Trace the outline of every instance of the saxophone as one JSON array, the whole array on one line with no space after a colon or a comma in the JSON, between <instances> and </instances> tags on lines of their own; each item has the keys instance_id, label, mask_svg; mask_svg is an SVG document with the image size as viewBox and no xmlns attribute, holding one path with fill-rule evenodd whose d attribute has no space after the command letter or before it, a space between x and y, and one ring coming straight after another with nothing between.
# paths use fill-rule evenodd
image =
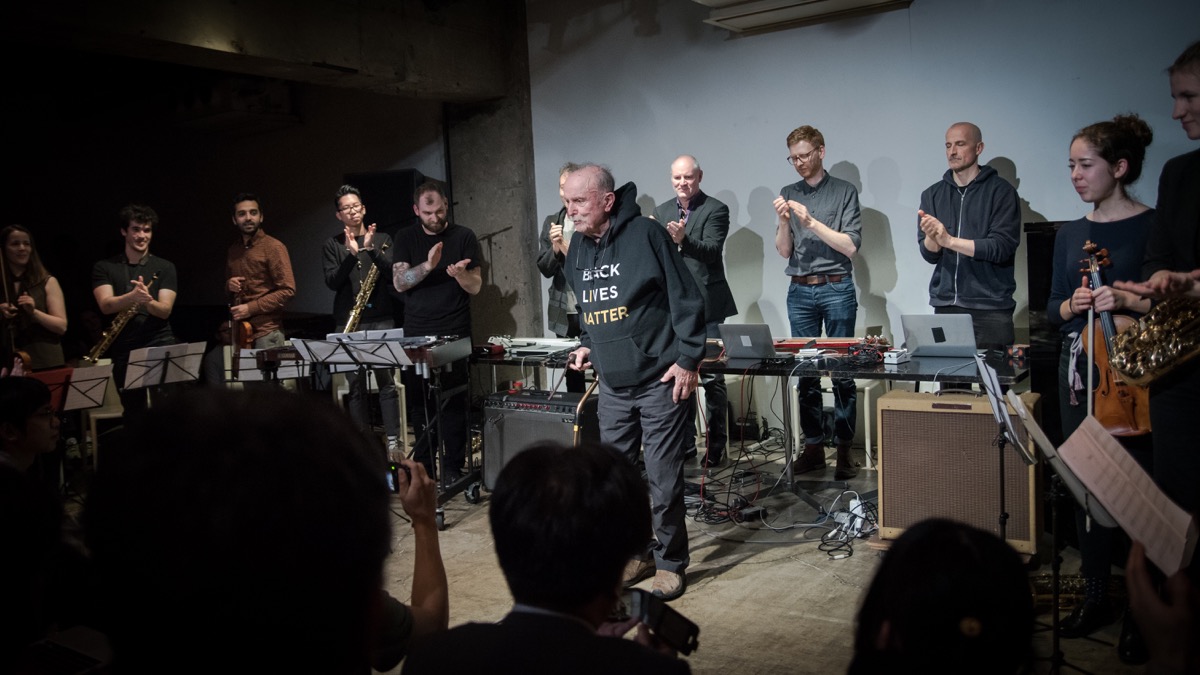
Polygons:
<instances>
[{"instance_id":1,"label":"saxophone","mask_svg":"<svg viewBox=\"0 0 1200 675\"><path fill-rule=\"evenodd\" d=\"M1200 301L1189 298L1171 298L1157 304L1135 325L1114 337L1110 363L1129 383L1144 386L1175 369L1182 364L1200 355Z\"/></svg>"},{"instance_id":2,"label":"saxophone","mask_svg":"<svg viewBox=\"0 0 1200 675\"><path fill-rule=\"evenodd\" d=\"M366 277L363 281L353 307L349 315L343 332L348 333L353 332L357 329L363 311L366 307L377 281L379 272L378 266L372 263ZM387 250L389 243L385 243L380 249L381 253Z\"/></svg>"},{"instance_id":3,"label":"saxophone","mask_svg":"<svg viewBox=\"0 0 1200 675\"><path fill-rule=\"evenodd\" d=\"M102 338L83 359L94 365L120 334L131 319L135 316L142 305L134 304L124 310L117 315L108 329L102 334ZM147 291L157 279L160 274L156 272L146 285Z\"/></svg>"}]
</instances>

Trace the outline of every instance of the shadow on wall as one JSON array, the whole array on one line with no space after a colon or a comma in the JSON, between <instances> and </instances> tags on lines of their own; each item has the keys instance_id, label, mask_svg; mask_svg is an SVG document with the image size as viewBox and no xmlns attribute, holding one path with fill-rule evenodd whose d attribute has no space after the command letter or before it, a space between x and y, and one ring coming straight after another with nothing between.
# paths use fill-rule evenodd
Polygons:
<instances>
[{"instance_id":1,"label":"shadow on wall","mask_svg":"<svg viewBox=\"0 0 1200 675\"><path fill-rule=\"evenodd\" d=\"M626 15L632 18L633 37L650 38L661 34L661 26L658 20L658 0L591 0L587 2L562 2L558 0L526 0L527 23L532 24L548 24L547 41L541 48L552 54L564 54L586 45L588 41L566 40L569 26L574 20L586 25L586 30L581 34L597 39L606 34L607 30L625 24ZM598 11L610 5L614 8L609 12ZM577 24L575 33L579 33L580 28Z\"/></svg>"},{"instance_id":2,"label":"shadow on wall","mask_svg":"<svg viewBox=\"0 0 1200 675\"><path fill-rule=\"evenodd\" d=\"M517 323L513 315L513 310L517 302L517 294L515 290L505 293L501 291L501 287L516 289L516 284L508 280L499 285L493 275L494 269L488 262L495 258L493 249L498 235L511 229L510 227L485 235L479 235L480 253L482 259L478 261L481 267L482 285L478 294L471 299L471 306L473 333L472 342L481 342L491 335L506 335L511 336L517 334ZM489 331L485 334L478 329L481 324L488 326Z\"/></svg>"},{"instance_id":3,"label":"shadow on wall","mask_svg":"<svg viewBox=\"0 0 1200 675\"><path fill-rule=\"evenodd\" d=\"M636 200L641 214L646 217L652 217L657 206L652 196L643 192Z\"/></svg>"},{"instance_id":4,"label":"shadow on wall","mask_svg":"<svg viewBox=\"0 0 1200 675\"><path fill-rule=\"evenodd\" d=\"M1022 227L1020 244L1014 262L1014 273L1017 280L1016 305L1014 312L1014 319L1018 341L1028 342L1027 334L1030 321L1028 316L1029 308L1028 286L1026 282L1028 278L1028 249L1023 225ZM1020 196L1020 181L1014 160L999 155L986 164L996 170L999 175L1010 183L1018 192L1021 214L1021 223L1046 222L1045 216L1033 210L1029 202Z\"/></svg>"},{"instance_id":5,"label":"shadow on wall","mask_svg":"<svg viewBox=\"0 0 1200 675\"><path fill-rule=\"evenodd\" d=\"M764 306L762 302L765 260L764 255L767 244L762 233L771 233L773 250L774 211L771 205L774 195L768 188L760 187L751 191L748 210L748 223L739 227L741 206L735 194L730 191L722 191L713 195L728 206L730 213L730 232L725 245L726 273L740 316L740 323L765 323L777 326L786 326L786 315L768 303Z\"/></svg>"},{"instance_id":6,"label":"shadow on wall","mask_svg":"<svg viewBox=\"0 0 1200 675\"><path fill-rule=\"evenodd\" d=\"M862 226L861 234L862 244L858 255L853 259L853 273L859 293L860 318L856 323L856 333L865 331L867 326L882 325L884 336L892 334L887 308L887 294L894 289L897 281L896 254L889 218L882 211L861 205ZM878 174L880 184L878 188L886 193L890 190L894 199L899 190L899 167L892 160L882 160L891 165L877 168L878 160L871 165L874 177ZM861 204L863 200L863 186L859 169L852 162L842 161L831 166L828 173L852 184L859 193Z\"/></svg>"}]
</instances>

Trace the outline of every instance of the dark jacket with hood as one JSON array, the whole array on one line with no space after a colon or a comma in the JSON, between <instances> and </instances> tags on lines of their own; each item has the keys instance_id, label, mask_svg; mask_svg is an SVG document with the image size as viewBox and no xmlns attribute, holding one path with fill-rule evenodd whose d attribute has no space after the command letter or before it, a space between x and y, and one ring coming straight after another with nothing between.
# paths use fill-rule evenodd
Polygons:
<instances>
[{"instance_id":1,"label":"dark jacket with hood","mask_svg":"<svg viewBox=\"0 0 1200 675\"><path fill-rule=\"evenodd\" d=\"M628 183L617 189L609 228L598 241L577 232L572 239L565 265L576 293L581 327L581 345L591 349L590 359L600 376L613 388L631 387L657 379L674 363L689 371L696 371L705 351L704 300L690 273L663 225L640 215L634 183Z\"/></svg>"},{"instance_id":2,"label":"dark jacket with hood","mask_svg":"<svg viewBox=\"0 0 1200 675\"><path fill-rule=\"evenodd\" d=\"M921 194L920 209L941 221L951 236L975 241L975 257L944 249L934 254L924 247L924 232L918 228L918 247L925 260L936 265L929 288L931 306L958 306L971 309L990 310L1012 309L1016 305L1013 296L1016 287L1014 271L1015 253L1020 241L1020 205L1016 190L991 167L982 166L979 174L966 186L960 187L955 183L952 170L947 170L942 179Z\"/></svg>"}]
</instances>

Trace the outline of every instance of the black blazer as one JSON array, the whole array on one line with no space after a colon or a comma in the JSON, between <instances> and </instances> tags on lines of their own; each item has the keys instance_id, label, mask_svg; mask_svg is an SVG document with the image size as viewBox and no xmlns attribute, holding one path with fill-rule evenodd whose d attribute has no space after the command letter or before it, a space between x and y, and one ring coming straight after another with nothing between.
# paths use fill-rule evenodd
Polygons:
<instances>
[{"instance_id":1,"label":"black blazer","mask_svg":"<svg viewBox=\"0 0 1200 675\"><path fill-rule=\"evenodd\" d=\"M550 331L559 336L568 336L568 314L575 309L569 301L570 283L562 268L564 257L554 251L549 238L549 230L552 223L562 224L566 216L566 209L562 208L557 213L546 217L542 225L539 241L539 252L537 262L538 269L544 277L551 279L551 285L548 291L547 317Z\"/></svg>"},{"instance_id":2,"label":"black blazer","mask_svg":"<svg viewBox=\"0 0 1200 675\"><path fill-rule=\"evenodd\" d=\"M693 201L680 251L686 265L693 275L705 300L705 322L722 322L725 318L739 313L725 275L723 256L724 243L729 231L729 210L726 205L700 191ZM674 198L661 204L655 209L654 218L664 225L679 218L677 202Z\"/></svg>"}]
</instances>

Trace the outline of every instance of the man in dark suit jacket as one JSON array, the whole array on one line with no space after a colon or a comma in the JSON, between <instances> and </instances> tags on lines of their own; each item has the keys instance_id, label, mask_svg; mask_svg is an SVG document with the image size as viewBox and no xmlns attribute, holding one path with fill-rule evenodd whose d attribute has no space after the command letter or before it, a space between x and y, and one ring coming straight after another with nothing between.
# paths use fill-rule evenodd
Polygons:
<instances>
[{"instance_id":1,"label":"man in dark suit jacket","mask_svg":"<svg viewBox=\"0 0 1200 675\"><path fill-rule=\"evenodd\" d=\"M723 248L729 229L729 211L726 205L701 191L699 187L703 174L696 157L681 154L671 165L671 182L677 197L659 205L654 212L654 218L665 225L694 277L705 300L706 338L720 338L718 326L728 317L739 313L725 275L723 260ZM727 393L724 376L719 374L705 374L700 378L706 398L707 449L702 466L718 466L723 460L727 443ZM689 457L695 453L695 447L688 450Z\"/></svg>"},{"instance_id":2,"label":"man in dark suit jacket","mask_svg":"<svg viewBox=\"0 0 1200 675\"><path fill-rule=\"evenodd\" d=\"M645 485L637 469L611 447L588 444L577 448L547 442L518 453L500 473L491 497L489 515L497 557L515 602L513 610L497 624L468 623L412 646L402 671L407 675L451 673L608 675L612 673L689 674L689 665L661 647L643 624L632 641L620 637L637 623L636 619L616 622L610 620L620 596L624 566L635 555L644 551L651 520Z\"/></svg>"},{"instance_id":3,"label":"man in dark suit jacket","mask_svg":"<svg viewBox=\"0 0 1200 675\"><path fill-rule=\"evenodd\" d=\"M552 281L548 293L547 320L549 330L561 338L569 337L576 338L581 334L576 299L562 268L574 230L573 224L567 215L565 206L545 218L541 228L537 266L542 275ZM565 376L568 392L585 392L585 379L583 373L567 369ZM562 200L565 181L568 174L578 168L577 164L568 162L561 167L559 175L559 195Z\"/></svg>"}]
</instances>

